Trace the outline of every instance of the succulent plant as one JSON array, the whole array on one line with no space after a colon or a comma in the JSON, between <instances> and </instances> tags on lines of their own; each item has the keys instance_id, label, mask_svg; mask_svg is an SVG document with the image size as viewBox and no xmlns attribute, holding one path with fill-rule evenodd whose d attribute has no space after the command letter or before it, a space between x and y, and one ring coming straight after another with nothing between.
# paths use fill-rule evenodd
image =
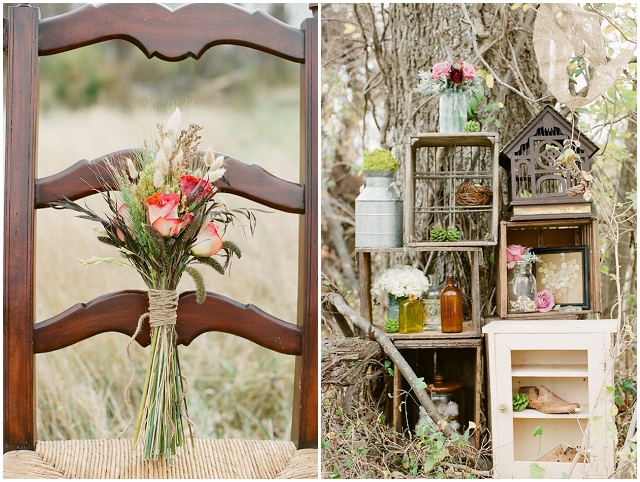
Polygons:
<instances>
[{"instance_id":1,"label":"succulent plant","mask_svg":"<svg viewBox=\"0 0 640 482\"><path fill-rule=\"evenodd\" d=\"M444 228L440 227L435 227L431 229L430 234L430 240L433 242L442 242L446 240L446 235L447 231Z\"/></svg>"},{"instance_id":2,"label":"succulent plant","mask_svg":"<svg viewBox=\"0 0 640 482\"><path fill-rule=\"evenodd\" d=\"M397 319L387 318L385 325L385 332L390 333L395 333L399 331L399 322Z\"/></svg>"},{"instance_id":3,"label":"succulent plant","mask_svg":"<svg viewBox=\"0 0 640 482\"><path fill-rule=\"evenodd\" d=\"M474 120L471 120L464 124L463 129L464 132L479 132L480 130L480 126L479 122Z\"/></svg>"},{"instance_id":4,"label":"succulent plant","mask_svg":"<svg viewBox=\"0 0 640 482\"><path fill-rule=\"evenodd\" d=\"M514 394L512 399L514 412L519 412L524 410L528 406L529 400L528 395L521 393Z\"/></svg>"},{"instance_id":5,"label":"succulent plant","mask_svg":"<svg viewBox=\"0 0 640 482\"><path fill-rule=\"evenodd\" d=\"M460 241L461 237L460 233L457 229L453 228L446 230L446 240L450 242L455 242Z\"/></svg>"}]
</instances>

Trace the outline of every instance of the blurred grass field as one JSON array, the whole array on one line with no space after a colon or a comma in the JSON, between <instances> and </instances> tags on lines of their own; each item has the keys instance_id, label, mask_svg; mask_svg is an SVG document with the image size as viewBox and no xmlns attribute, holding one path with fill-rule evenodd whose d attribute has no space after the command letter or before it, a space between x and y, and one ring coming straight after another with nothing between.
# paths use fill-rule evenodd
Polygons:
<instances>
[{"instance_id":1,"label":"blurred grass field","mask_svg":"<svg viewBox=\"0 0 640 482\"><path fill-rule=\"evenodd\" d=\"M260 439L286 439L290 438L294 357L273 353L241 338L219 333L209 333L198 337L189 347L180 347L181 364L189 386L188 399L189 413L201 437ZM132 369L126 354L127 336L109 332L56 352L37 355L37 437L42 440L116 437L127 425L129 414L124 401L125 391ZM123 289L146 289L140 277L133 269L111 265L85 266L76 260L93 257L116 257L115 250L95 240L94 224L74 217L71 212L43 209L37 215L36 321L42 321L80 302L86 302L105 293ZM295 88L281 88L256 97L250 106L234 106L226 102L217 107L205 102L182 105L183 122L196 122L204 127L201 148L209 146L251 164L258 164L277 176L298 183L298 94ZM295 323L297 280L297 261L291 253L297 253L298 217L290 214L257 212L258 225L254 236L238 227L230 230L225 238L236 241L243 251L242 259L234 260L230 272L223 277L207 267L198 268L205 277L207 289L222 293L244 303L250 302L286 321ZM144 109L125 111L100 105L78 110L46 109L39 116L38 177L43 177L64 169L81 159L92 159L123 148L137 147L158 121L166 122L168 107L157 112ZM137 410L149 351L134 344L132 354L136 370L132 399ZM230 207L256 207L251 202L222 195ZM98 194L87 199L87 204L101 213L105 210ZM195 289L190 277L184 277L178 291Z\"/></svg>"}]
</instances>

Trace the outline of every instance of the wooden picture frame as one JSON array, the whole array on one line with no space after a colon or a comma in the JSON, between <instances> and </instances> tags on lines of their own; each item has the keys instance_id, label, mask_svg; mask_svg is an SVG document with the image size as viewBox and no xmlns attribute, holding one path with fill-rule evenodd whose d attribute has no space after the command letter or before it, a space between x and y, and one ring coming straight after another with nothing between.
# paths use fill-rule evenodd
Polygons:
<instances>
[{"instance_id":1,"label":"wooden picture frame","mask_svg":"<svg viewBox=\"0 0 640 482\"><path fill-rule=\"evenodd\" d=\"M573 246L570 247L534 248L534 252L543 261L535 263L534 273L538 292L547 289L553 293L557 305L564 306L574 306L583 310L590 310L590 302L589 277L590 272L589 261L589 246Z\"/></svg>"}]
</instances>

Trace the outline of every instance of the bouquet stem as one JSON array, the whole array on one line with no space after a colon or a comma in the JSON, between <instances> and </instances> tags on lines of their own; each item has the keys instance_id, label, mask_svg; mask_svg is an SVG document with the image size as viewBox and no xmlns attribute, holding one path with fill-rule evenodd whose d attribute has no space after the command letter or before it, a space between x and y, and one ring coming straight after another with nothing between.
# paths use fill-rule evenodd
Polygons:
<instances>
[{"instance_id":1,"label":"bouquet stem","mask_svg":"<svg viewBox=\"0 0 640 482\"><path fill-rule=\"evenodd\" d=\"M177 335L175 327L178 297L176 291L162 290L149 290L151 338L151 350L140 409L137 418L133 442L134 450L140 440L143 444L143 460L156 460L161 456L172 466L177 447L183 446L185 438L184 433L184 422L191 424L188 418L185 394L178 357L177 344ZM190 424L189 431L192 438Z\"/></svg>"}]
</instances>

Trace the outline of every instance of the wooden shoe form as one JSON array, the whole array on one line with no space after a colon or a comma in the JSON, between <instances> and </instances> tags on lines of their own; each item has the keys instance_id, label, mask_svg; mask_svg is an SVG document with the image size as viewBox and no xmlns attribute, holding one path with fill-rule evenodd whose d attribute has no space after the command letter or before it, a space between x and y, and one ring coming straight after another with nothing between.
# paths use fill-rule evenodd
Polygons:
<instances>
[{"instance_id":1,"label":"wooden shoe form","mask_svg":"<svg viewBox=\"0 0 640 482\"><path fill-rule=\"evenodd\" d=\"M528 408L532 408L546 414L556 414L575 413L580 411L580 404L568 402L559 397L546 387L540 384L540 388L533 386L520 387L519 393L527 395L529 400Z\"/></svg>"}]
</instances>

